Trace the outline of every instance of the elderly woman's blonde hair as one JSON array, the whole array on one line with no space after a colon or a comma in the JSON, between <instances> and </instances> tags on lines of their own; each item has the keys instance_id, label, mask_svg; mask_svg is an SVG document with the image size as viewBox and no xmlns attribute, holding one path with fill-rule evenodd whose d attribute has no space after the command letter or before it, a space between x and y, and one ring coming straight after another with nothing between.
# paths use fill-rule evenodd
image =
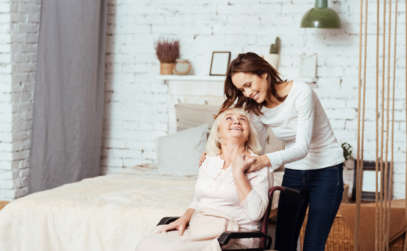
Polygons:
<instances>
[{"instance_id":1,"label":"elderly woman's blonde hair","mask_svg":"<svg viewBox=\"0 0 407 251\"><path fill-rule=\"evenodd\" d=\"M244 143L247 149L256 154L261 154L262 148L257 138L257 133L252 124L249 118L249 114L241 108L229 108L220 113L216 118L212 126L208 140L206 146L206 153L211 156L215 156L221 154L221 144L219 140L218 133L218 129L220 121L225 117L228 111L238 111L240 115L244 116L248 119L249 129L248 141Z\"/></svg>"}]
</instances>

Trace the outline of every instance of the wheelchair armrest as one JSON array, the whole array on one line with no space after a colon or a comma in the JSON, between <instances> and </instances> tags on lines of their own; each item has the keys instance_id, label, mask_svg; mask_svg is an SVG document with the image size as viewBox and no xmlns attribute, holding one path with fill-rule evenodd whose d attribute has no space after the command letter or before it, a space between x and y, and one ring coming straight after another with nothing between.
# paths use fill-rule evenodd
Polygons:
<instances>
[{"instance_id":1,"label":"wheelchair armrest","mask_svg":"<svg viewBox=\"0 0 407 251\"><path fill-rule=\"evenodd\" d=\"M162 225L170 224L172 222L178 219L180 217L163 217L159 222L157 225L157 226Z\"/></svg>"},{"instance_id":2,"label":"wheelchair armrest","mask_svg":"<svg viewBox=\"0 0 407 251\"><path fill-rule=\"evenodd\" d=\"M230 239L234 239L253 238L266 238L266 245L268 249L271 243L271 237L270 237L266 235L262 232L261 231L245 232L233 232L227 231L223 233L222 233L220 237L218 237L218 241L221 246L225 245L228 243Z\"/></svg>"}]
</instances>

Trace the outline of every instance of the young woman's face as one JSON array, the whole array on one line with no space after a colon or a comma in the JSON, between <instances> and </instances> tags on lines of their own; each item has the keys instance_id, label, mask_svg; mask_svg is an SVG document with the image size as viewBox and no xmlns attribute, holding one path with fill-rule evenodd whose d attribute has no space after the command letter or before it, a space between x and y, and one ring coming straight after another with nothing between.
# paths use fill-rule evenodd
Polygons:
<instances>
[{"instance_id":1,"label":"young woman's face","mask_svg":"<svg viewBox=\"0 0 407 251\"><path fill-rule=\"evenodd\" d=\"M239 72L232 75L231 79L234 86L241 91L244 96L252 99L258 103L263 103L266 98L268 86L267 73L265 73L259 77L258 75L250 73Z\"/></svg>"},{"instance_id":2,"label":"young woman's face","mask_svg":"<svg viewBox=\"0 0 407 251\"><path fill-rule=\"evenodd\" d=\"M242 142L247 142L250 131L248 118L244 115L242 114L238 111L231 110L225 112L225 116L223 117L219 123L218 128L218 134L221 139L224 140L232 138L240 138Z\"/></svg>"}]
</instances>

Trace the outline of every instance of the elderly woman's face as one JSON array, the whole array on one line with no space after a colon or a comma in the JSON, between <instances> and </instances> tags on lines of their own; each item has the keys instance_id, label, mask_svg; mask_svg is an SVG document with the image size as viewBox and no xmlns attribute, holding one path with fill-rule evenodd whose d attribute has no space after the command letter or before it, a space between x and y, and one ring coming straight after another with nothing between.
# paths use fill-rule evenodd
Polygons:
<instances>
[{"instance_id":1,"label":"elderly woman's face","mask_svg":"<svg viewBox=\"0 0 407 251\"><path fill-rule=\"evenodd\" d=\"M230 110L225 112L225 116L221 119L218 128L218 133L219 137L223 140L233 138L238 138L245 142L249 139L248 138L250 131L248 119L245 115L240 113L239 111Z\"/></svg>"}]
</instances>

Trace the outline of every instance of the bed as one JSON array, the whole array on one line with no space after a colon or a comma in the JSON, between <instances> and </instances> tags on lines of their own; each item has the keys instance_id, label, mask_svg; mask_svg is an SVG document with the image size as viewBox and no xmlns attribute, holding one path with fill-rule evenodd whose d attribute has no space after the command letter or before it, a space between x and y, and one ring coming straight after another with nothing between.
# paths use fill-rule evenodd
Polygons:
<instances>
[{"instance_id":1,"label":"bed","mask_svg":"<svg viewBox=\"0 0 407 251\"><path fill-rule=\"evenodd\" d=\"M87 179L53 189L33 194L17 200L6 206L0 213L0 250L14 251L39 250L43 251L84 250L116 250L127 251L134 250L139 240L152 231L158 220L167 215L181 215L192 199L195 177L179 177L158 175L154 172L143 171L132 175L116 174Z\"/></svg>"}]
</instances>

